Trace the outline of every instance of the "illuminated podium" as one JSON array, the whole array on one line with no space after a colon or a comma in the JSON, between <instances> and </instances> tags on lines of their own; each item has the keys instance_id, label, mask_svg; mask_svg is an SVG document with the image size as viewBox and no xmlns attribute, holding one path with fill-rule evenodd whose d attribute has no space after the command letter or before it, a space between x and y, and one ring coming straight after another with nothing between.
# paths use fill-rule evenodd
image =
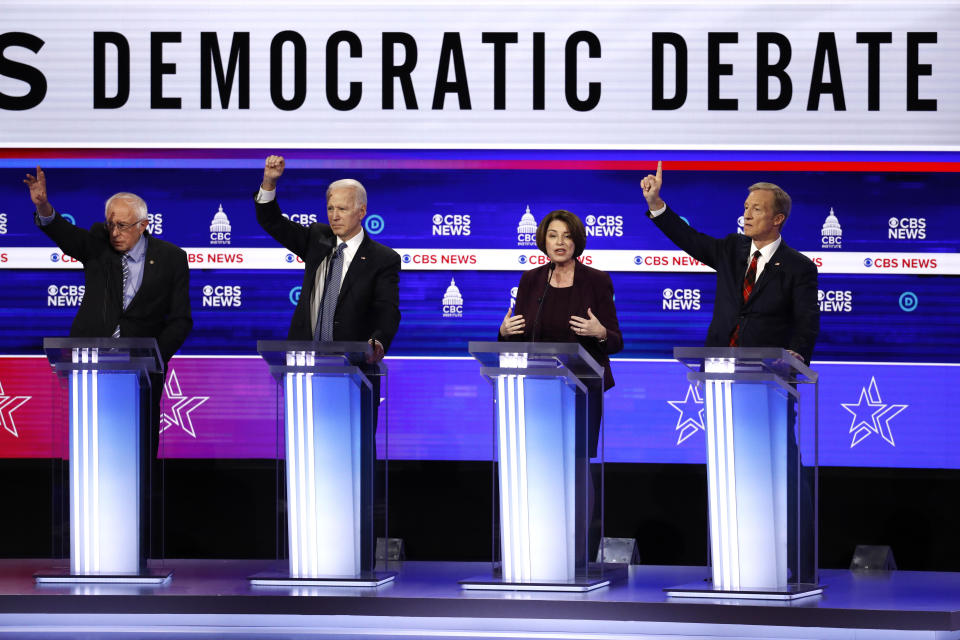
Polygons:
<instances>
[{"instance_id":1,"label":"illuminated podium","mask_svg":"<svg viewBox=\"0 0 960 640\"><path fill-rule=\"evenodd\" d=\"M782 348L679 348L674 349L674 357L689 368L688 381L702 386L705 412L710 547L712 583L697 583L664 589L669 596L680 597L791 600L820 594L824 588L817 584L816 477L817 457L817 374ZM814 396L805 399L804 387ZM803 450L810 466L804 467Z\"/></svg>"},{"instance_id":2,"label":"illuminated podium","mask_svg":"<svg viewBox=\"0 0 960 640\"><path fill-rule=\"evenodd\" d=\"M150 374L163 374L163 363L154 338L44 338L43 348L55 373L69 383L69 492L70 514L70 571L53 571L36 574L37 583L78 582L99 582L147 584L163 583L170 578L171 570L149 570L146 565L147 549L143 548L144 508L147 497L145 476L150 454L147 438L150 420Z\"/></svg>"},{"instance_id":3,"label":"illuminated podium","mask_svg":"<svg viewBox=\"0 0 960 640\"><path fill-rule=\"evenodd\" d=\"M374 498L376 453L375 439L378 380L386 371L385 364L368 365L365 361L372 348L365 342L259 341L257 347L275 379L283 386L287 524L289 558L287 572L266 572L250 577L253 585L377 586L394 580L396 572L375 572Z\"/></svg>"},{"instance_id":4,"label":"illuminated podium","mask_svg":"<svg viewBox=\"0 0 960 640\"><path fill-rule=\"evenodd\" d=\"M463 589L569 591L589 591L611 583L601 564L589 563L589 531L594 505L602 522L602 500L594 501L590 475L591 439L599 435L590 431L587 419L590 397L602 401L603 369L578 343L469 342L469 351L481 364L481 374L492 383L494 394L494 450L497 463L499 504L499 546L499 572L495 558L493 575L459 581Z\"/></svg>"}]
</instances>

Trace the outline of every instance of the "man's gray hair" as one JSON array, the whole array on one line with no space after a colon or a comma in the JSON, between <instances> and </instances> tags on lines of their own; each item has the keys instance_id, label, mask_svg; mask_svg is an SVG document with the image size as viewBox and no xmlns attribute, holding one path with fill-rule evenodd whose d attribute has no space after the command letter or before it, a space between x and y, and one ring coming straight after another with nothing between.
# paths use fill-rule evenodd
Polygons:
<instances>
[{"instance_id":1,"label":"man's gray hair","mask_svg":"<svg viewBox=\"0 0 960 640\"><path fill-rule=\"evenodd\" d=\"M148 210L146 202L139 196L133 193L127 192L120 192L111 196L105 203L105 217L106 219L112 203L116 200L126 200L132 207L137 216L137 220L140 221L148 219Z\"/></svg>"},{"instance_id":2,"label":"man's gray hair","mask_svg":"<svg viewBox=\"0 0 960 640\"><path fill-rule=\"evenodd\" d=\"M349 188L354 190L355 198L355 208L365 207L367 203L367 197L366 190L360 182L354 179L347 178L334 181L328 187L326 194L326 199L329 200L331 193L334 189Z\"/></svg>"},{"instance_id":3,"label":"man's gray hair","mask_svg":"<svg viewBox=\"0 0 960 640\"><path fill-rule=\"evenodd\" d=\"M792 204L791 198L782 188L775 184L767 182L759 182L750 186L748 190L751 192L758 190L768 190L772 192L774 196L774 213L782 213L785 217L784 224L789 217Z\"/></svg>"}]
</instances>

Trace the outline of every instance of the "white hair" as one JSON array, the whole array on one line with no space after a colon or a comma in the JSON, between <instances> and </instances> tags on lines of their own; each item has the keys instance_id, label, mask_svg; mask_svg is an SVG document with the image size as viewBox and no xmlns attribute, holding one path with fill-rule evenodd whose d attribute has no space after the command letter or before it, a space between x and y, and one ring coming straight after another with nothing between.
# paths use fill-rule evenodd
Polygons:
<instances>
[{"instance_id":1,"label":"white hair","mask_svg":"<svg viewBox=\"0 0 960 640\"><path fill-rule=\"evenodd\" d=\"M138 195L128 192L120 192L111 196L105 203L105 218L107 217L112 203L116 200L123 200L128 202L132 207L137 216L137 221L148 220L148 210L146 202Z\"/></svg>"},{"instance_id":2,"label":"white hair","mask_svg":"<svg viewBox=\"0 0 960 640\"><path fill-rule=\"evenodd\" d=\"M366 190L360 182L354 179L347 178L334 181L328 187L326 194L326 199L329 200L332 191L336 189L347 188L353 189L355 196L355 204L356 208L365 207L367 203L367 197Z\"/></svg>"}]
</instances>

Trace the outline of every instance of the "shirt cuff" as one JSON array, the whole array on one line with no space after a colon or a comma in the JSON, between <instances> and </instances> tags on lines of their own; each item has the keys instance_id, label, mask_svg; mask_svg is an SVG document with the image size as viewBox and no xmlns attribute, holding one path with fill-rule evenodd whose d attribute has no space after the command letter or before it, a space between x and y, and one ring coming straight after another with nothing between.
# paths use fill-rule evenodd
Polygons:
<instances>
[{"instance_id":1,"label":"shirt cuff","mask_svg":"<svg viewBox=\"0 0 960 640\"><path fill-rule=\"evenodd\" d=\"M46 217L42 216L37 212L35 212L38 221L40 226L45 226L52 222L56 216L55 211L54 214Z\"/></svg>"},{"instance_id":2,"label":"shirt cuff","mask_svg":"<svg viewBox=\"0 0 960 640\"><path fill-rule=\"evenodd\" d=\"M650 218L654 218L662 214L666 211L667 207L666 203L662 207L656 210L650 210Z\"/></svg>"},{"instance_id":3,"label":"shirt cuff","mask_svg":"<svg viewBox=\"0 0 960 640\"><path fill-rule=\"evenodd\" d=\"M276 199L276 190L266 190L261 187L258 192L255 199L256 202L263 204L271 202Z\"/></svg>"}]
</instances>

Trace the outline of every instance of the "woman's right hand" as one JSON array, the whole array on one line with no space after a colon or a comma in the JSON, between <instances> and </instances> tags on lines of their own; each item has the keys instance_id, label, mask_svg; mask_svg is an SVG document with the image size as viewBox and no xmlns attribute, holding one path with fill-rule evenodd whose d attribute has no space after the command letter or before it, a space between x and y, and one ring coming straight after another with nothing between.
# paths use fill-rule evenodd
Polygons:
<instances>
[{"instance_id":1,"label":"woman's right hand","mask_svg":"<svg viewBox=\"0 0 960 640\"><path fill-rule=\"evenodd\" d=\"M512 316L512 309L508 309L508 311L504 318L499 330L501 336L506 337L513 335L518 335L523 333L525 329L525 323L523 315Z\"/></svg>"}]
</instances>

